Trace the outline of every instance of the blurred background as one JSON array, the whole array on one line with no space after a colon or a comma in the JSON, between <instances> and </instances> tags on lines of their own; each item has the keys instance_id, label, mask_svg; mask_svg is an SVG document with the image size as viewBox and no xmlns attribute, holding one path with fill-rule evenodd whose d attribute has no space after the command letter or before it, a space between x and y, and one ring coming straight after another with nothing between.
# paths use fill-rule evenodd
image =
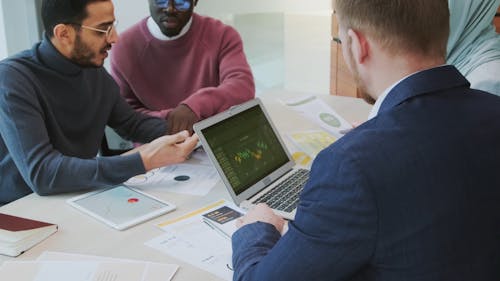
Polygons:
<instances>
[{"instance_id":1,"label":"blurred background","mask_svg":"<svg viewBox=\"0 0 500 281\"><path fill-rule=\"evenodd\" d=\"M235 0L199 0L195 12L217 18L238 30L243 40L246 54L254 74L256 83L257 95L261 95L269 90L282 89L295 92L304 92L314 94L328 94L330 90L330 62L331 18L332 13L331 0L255 0L251 1ZM17 52L31 47L31 45L40 40L43 30L39 14L41 0L0 0L0 60ZM116 17L119 21L118 32L123 31L149 14L148 0L114 0Z\"/></svg>"}]
</instances>

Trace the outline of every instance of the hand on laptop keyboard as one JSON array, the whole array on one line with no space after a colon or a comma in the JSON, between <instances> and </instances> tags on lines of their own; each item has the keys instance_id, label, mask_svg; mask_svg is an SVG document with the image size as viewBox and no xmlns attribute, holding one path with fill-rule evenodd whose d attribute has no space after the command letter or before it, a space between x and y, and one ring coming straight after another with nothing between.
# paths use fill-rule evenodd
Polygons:
<instances>
[{"instance_id":1,"label":"hand on laptop keyboard","mask_svg":"<svg viewBox=\"0 0 500 281\"><path fill-rule=\"evenodd\" d=\"M256 205L253 209L249 210L247 214L237 220L236 225L239 229L245 225L257 222L261 222L268 223L272 225L276 228L278 232L282 233L285 224L285 220L281 217L275 214L273 210L266 204L262 203Z\"/></svg>"}]
</instances>

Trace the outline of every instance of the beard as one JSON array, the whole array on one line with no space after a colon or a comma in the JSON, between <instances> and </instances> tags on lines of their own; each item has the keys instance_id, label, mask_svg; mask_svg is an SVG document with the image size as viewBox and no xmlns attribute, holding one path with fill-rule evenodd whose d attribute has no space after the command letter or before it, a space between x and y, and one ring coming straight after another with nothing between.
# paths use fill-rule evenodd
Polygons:
<instances>
[{"instance_id":1,"label":"beard","mask_svg":"<svg viewBox=\"0 0 500 281\"><path fill-rule=\"evenodd\" d=\"M73 50L70 56L71 61L78 65L82 67L89 67L98 68L103 66L104 60L100 63L96 63L94 60L97 55L89 46L82 41L79 34L77 34L75 40L75 45ZM111 45L107 44L105 47L100 50L101 53L105 52L111 48Z\"/></svg>"},{"instance_id":2,"label":"beard","mask_svg":"<svg viewBox=\"0 0 500 281\"><path fill-rule=\"evenodd\" d=\"M353 54L349 44L351 44L350 40L347 40L349 45L348 52L348 60L349 68L350 70L356 85L358 88L358 95L366 102L372 105L375 104L376 100L370 95L367 89L366 85L361 78L357 65L354 60Z\"/></svg>"}]
</instances>

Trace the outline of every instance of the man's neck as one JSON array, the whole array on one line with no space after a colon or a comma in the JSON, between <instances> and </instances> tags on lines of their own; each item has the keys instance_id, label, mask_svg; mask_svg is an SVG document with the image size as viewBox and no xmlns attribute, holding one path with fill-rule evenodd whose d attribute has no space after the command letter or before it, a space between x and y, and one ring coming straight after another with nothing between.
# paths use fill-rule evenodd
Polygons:
<instances>
[{"instance_id":1,"label":"man's neck","mask_svg":"<svg viewBox=\"0 0 500 281\"><path fill-rule=\"evenodd\" d=\"M69 58L70 56L71 51L68 49L64 47L64 45L59 42L55 37L51 38L46 37L48 38L45 39L50 40L50 41L54 47L60 54L66 58Z\"/></svg>"},{"instance_id":2,"label":"man's neck","mask_svg":"<svg viewBox=\"0 0 500 281\"><path fill-rule=\"evenodd\" d=\"M404 78L418 72L440 66L446 63L445 62L444 58L432 58L420 56L415 56L406 55L402 56L385 56L385 58L379 58L379 62L376 67L376 71L373 71L371 90L371 92L377 99L387 89Z\"/></svg>"}]
</instances>

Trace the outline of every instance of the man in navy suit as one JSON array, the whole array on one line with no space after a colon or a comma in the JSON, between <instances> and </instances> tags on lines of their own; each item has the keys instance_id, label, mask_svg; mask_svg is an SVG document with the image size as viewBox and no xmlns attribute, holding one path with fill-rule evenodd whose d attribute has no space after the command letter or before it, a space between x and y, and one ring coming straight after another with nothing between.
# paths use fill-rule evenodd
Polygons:
<instances>
[{"instance_id":1,"label":"man in navy suit","mask_svg":"<svg viewBox=\"0 0 500 281\"><path fill-rule=\"evenodd\" d=\"M500 97L470 88L470 84L453 66L445 65L446 44L449 31L449 17L447 0L337 0L335 7L344 57L359 86L366 94L366 99L376 101L370 119L320 153L313 163L310 179L301 195L295 220L287 223L264 205L259 205L238 221L241 228L232 236L234 280L310 280L454 281L500 281Z\"/></svg>"}]
</instances>

